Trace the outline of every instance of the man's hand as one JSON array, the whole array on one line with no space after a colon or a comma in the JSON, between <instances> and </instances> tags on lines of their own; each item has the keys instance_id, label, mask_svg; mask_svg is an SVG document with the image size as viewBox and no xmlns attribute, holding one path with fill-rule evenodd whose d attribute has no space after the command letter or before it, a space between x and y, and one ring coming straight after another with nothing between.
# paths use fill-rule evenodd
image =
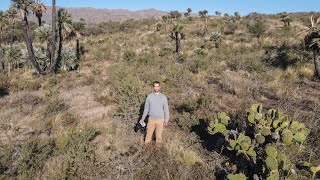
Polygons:
<instances>
[{"instance_id":1,"label":"man's hand","mask_svg":"<svg viewBox=\"0 0 320 180\"><path fill-rule=\"evenodd\" d=\"M146 124L145 123L143 119L142 119L138 122L142 125Z\"/></svg>"},{"instance_id":2,"label":"man's hand","mask_svg":"<svg viewBox=\"0 0 320 180\"><path fill-rule=\"evenodd\" d=\"M167 126L168 124L168 120L164 120L164 126Z\"/></svg>"}]
</instances>

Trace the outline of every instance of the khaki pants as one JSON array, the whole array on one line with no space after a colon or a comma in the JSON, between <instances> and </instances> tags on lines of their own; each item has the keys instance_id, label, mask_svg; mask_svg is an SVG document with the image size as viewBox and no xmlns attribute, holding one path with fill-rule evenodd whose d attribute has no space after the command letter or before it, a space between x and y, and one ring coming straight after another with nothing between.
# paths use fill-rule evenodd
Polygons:
<instances>
[{"instance_id":1,"label":"khaki pants","mask_svg":"<svg viewBox=\"0 0 320 180\"><path fill-rule=\"evenodd\" d=\"M164 119L149 119L148 122L147 127L147 131L145 141L145 145L149 144L152 140L152 137L155 130L156 133L156 144L160 144L162 139L162 134L164 125Z\"/></svg>"}]
</instances>

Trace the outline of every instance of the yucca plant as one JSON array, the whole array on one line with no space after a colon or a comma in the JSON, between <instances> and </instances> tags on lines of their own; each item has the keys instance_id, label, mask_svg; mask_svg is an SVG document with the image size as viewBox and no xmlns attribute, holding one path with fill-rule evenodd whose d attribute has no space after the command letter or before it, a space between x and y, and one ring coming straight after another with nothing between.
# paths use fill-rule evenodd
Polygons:
<instances>
[{"instance_id":1,"label":"yucca plant","mask_svg":"<svg viewBox=\"0 0 320 180\"><path fill-rule=\"evenodd\" d=\"M220 48L219 47L222 41L222 34L219 32L213 32L210 38L210 42L211 40L214 44L216 48Z\"/></svg>"},{"instance_id":2,"label":"yucca plant","mask_svg":"<svg viewBox=\"0 0 320 180\"><path fill-rule=\"evenodd\" d=\"M288 16L290 15L286 12L282 12L284 13L281 13L281 21L284 23L284 27L289 27L290 26L290 22L292 22L292 20L291 16Z\"/></svg>"},{"instance_id":3,"label":"yucca plant","mask_svg":"<svg viewBox=\"0 0 320 180\"><path fill-rule=\"evenodd\" d=\"M5 52L4 57L4 61L6 62L8 69L8 73L10 76L11 70L12 69L17 68L21 62L22 58L22 52L20 47L16 45L11 45L13 46L8 47L6 51Z\"/></svg>"},{"instance_id":4,"label":"yucca plant","mask_svg":"<svg viewBox=\"0 0 320 180\"><path fill-rule=\"evenodd\" d=\"M45 67L50 66L51 53L51 49L52 35L51 31L52 32L51 26L47 24L45 24L43 25L38 27L35 31L35 38L41 43L43 47L41 48L45 49L46 59L48 60L44 61L48 64L44 65ZM48 69L46 68L42 70L46 71Z\"/></svg>"},{"instance_id":5,"label":"yucca plant","mask_svg":"<svg viewBox=\"0 0 320 180\"><path fill-rule=\"evenodd\" d=\"M305 43L307 48L312 50L314 55L314 63L317 76L320 78L320 19L319 17L314 19L314 18L312 15L310 18L310 23L311 21L310 27L307 27L307 34L305 37Z\"/></svg>"},{"instance_id":6,"label":"yucca plant","mask_svg":"<svg viewBox=\"0 0 320 180\"><path fill-rule=\"evenodd\" d=\"M175 39L176 47L176 53L178 54L180 53L182 48L181 45L181 40L185 39L185 35L183 31L183 26L179 24L178 24L174 25L174 26L171 33L171 37L174 41Z\"/></svg>"},{"instance_id":7,"label":"yucca plant","mask_svg":"<svg viewBox=\"0 0 320 180\"><path fill-rule=\"evenodd\" d=\"M72 47L66 46L64 46L62 50L61 57L61 68L66 71L75 70L78 64L77 56Z\"/></svg>"},{"instance_id":8,"label":"yucca plant","mask_svg":"<svg viewBox=\"0 0 320 180\"><path fill-rule=\"evenodd\" d=\"M77 59L79 60L82 53L81 51L80 53L80 42L81 34L84 30L86 26L86 24L85 20L81 18L80 20L76 21L75 20L72 24L74 33L76 37L76 51Z\"/></svg>"}]
</instances>

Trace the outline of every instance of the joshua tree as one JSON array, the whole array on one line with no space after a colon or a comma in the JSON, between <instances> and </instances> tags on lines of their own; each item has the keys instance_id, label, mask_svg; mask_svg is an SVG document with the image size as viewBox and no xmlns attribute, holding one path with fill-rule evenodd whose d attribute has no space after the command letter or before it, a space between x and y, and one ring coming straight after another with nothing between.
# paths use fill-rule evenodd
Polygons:
<instances>
[{"instance_id":1,"label":"joshua tree","mask_svg":"<svg viewBox=\"0 0 320 180\"><path fill-rule=\"evenodd\" d=\"M213 42L215 47L218 48L219 48L220 45L222 41L222 34L219 32L213 32L210 38L210 42L211 40Z\"/></svg>"},{"instance_id":2,"label":"joshua tree","mask_svg":"<svg viewBox=\"0 0 320 180\"><path fill-rule=\"evenodd\" d=\"M215 11L215 15L220 17L222 13L219 11Z\"/></svg>"},{"instance_id":3,"label":"joshua tree","mask_svg":"<svg viewBox=\"0 0 320 180\"><path fill-rule=\"evenodd\" d=\"M183 30L183 26L182 26L178 24L176 24L176 26L175 24L171 33L171 37L174 41L175 40L176 48L176 52L178 55L181 51L181 40L184 39L185 39L185 35L182 30Z\"/></svg>"},{"instance_id":4,"label":"joshua tree","mask_svg":"<svg viewBox=\"0 0 320 180\"><path fill-rule=\"evenodd\" d=\"M45 24L43 25L38 27L35 31L35 37L42 43L40 44L44 44L47 46L42 48L42 53L44 53L46 54L46 58L43 65L44 67L45 72L48 69L46 69L49 63L47 61L51 59L51 52L50 50L52 38L51 30L51 26L47 24ZM45 51L47 52L44 52Z\"/></svg>"},{"instance_id":5,"label":"joshua tree","mask_svg":"<svg viewBox=\"0 0 320 180\"><path fill-rule=\"evenodd\" d=\"M256 18L252 20L251 20L249 24L248 25L249 32L255 36L258 40L258 44L260 44L260 37L266 32L267 28L267 27L264 22L261 18Z\"/></svg>"},{"instance_id":6,"label":"joshua tree","mask_svg":"<svg viewBox=\"0 0 320 180\"><path fill-rule=\"evenodd\" d=\"M208 17L207 18L208 11L206 10L202 10L204 11L199 11L198 15L199 15L202 20L204 21L205 25L205 27L207 27Z\"/></svg>"},{"instance_id":7,"label":"joshua tree","mask_svg":"<svg viewBox=\"0 0 320 180\"><path fill-rule=\"evenodd\" d=\"M54 72L57 73L59 69L60 65L62 48L63 44L63 40L64 36L65 36L72 31L72 20L71 15L66 11L68 10L63 9L59 9L58 12L58 26L59 40L59 44L57 58L54 64L53 69L54 67Z\"/></svg>"},{"instance_id":8,"label":"joshua tree","mask_svg":"<svg viewBox=\"0 0 320 180\"><path fill-rule=\"evenodd\" d=\"M189 7L187 10L188 15L190 16L192 11L191 7L190 9Z\"/></svg>"},{"instance_id":9,"label":"joshua tree","mask_svg":"<svg viewBox=\"0 0 320 180\"><path fill-rule=\"evenodd\" d=\"M171 18L171 22L174 22L172 21L176 20L180 19L182 15L181 14L179 11L176 10L174 11L169 12L169 17Z\"/></svg>"},{"instance_id":10,"label":"joshua tree","mask_svg":"<svg viewBox=\"0 0 320 180\"><path fill-rule=\"evenodd\" d=\"M314 56L314 60L315 70L318 77L319 79L320 77L320 18L318 18L314 19L312 15L310 18L311 23L311 27L306 28L308 29L307 34L305 38L305 43L308 48L312 49Z\"/></svg>"},{"instance_id":11,"label":"joshua tree","mask_svg":"<svg viewBox=\"0 0 320 180\"><path fill-rule=\"evenodd\" d=\"M33 66L39 74L42 74L43 72L40 67L36 60L33 47L32 42L29 35L29 27L28 20L27 18L29 13L28 9L30 9L32 5L33 1L31 0L11 0L13 4L14 8L15 7L19 10L22 17L22 20L24 32L24 37L26 45L28 51L29 59L30 59Z\"/></svg>"},{"instance_id":12,"label":"joshua tree","mask_svg":"<svg viewBox=\"0 0 320 180\"><path fill-rule=\"evenodd\" d=\"M235 12L234 15L236 20L239 21L241 18L241 16L239 12Z\"/></svg>"},{"instance_id":13,"label":"joshua tree","mask_svg":"<svg viewBox=\"0 0 320 180\"><path fill-rule=\"evenodd\" d=\"M22 53L21 48L15 45L16 46L13 46L9 47L4 56L4 60L5 60L8 67L8 73L10 76L11 72L11 68L12 69L19 67L20 62L22 58Z\"/></svg>"},{"instance_id":14,"label":"joshua tree","mask_svg":"<svg viewBox=\"0 0 320 180\"><path fill-rule=\"evenodd\" d=\"M42 18L43 14L47 9L45 5L38 0L37 0L34 5L33 10L33 12L36 16L37 17L39 26L41 26L42 22Z\"/></svg>"},{"instance_id":15,"label":"joshua tree","mask_svg":"<svg viewBox=\"0 0 320 180\"><path fill-rule=\"evenodd\" d=\"M290 22L292 22L292 20L290 16L289 16L287 12L283 12L282 14L281 12L281 20L284 24L284 27L290 27Z\"/></svg>"},{"instance_id":16,"label":"joshua tree","mask_svg":"<svg viewBox=\"0 0 320 180\"><path fill-rule=\"evenodd\" d=\"M9 22L9 23L11 27L11 39L10 44L12 47L13 42L14 44L15 29L15 25L18 18L18 13L16 8L12 7L10 7L7 11L7 15Z\"/></svg>"},{"instance_id":17,"label":"joshua tree","mask_svg":"<svg viewBox=\"0 0 320 180\"><path fill-rule=\"evenodd\" d=\"M189 19L190 21L191 19L191 14L192 10L193 9L189 8L188 7L187 12L184 13L185 17Z\"/></svg>"},{"instance_id":18,"label":"joshua tree","mask_svg":"<svg viewBox=\"0 0 320 180\"><path fill-rule=\"evenodd\" d=\"M80 58L81 53L80 50L80 41L81 33L84 29L86 25L86 24L85 20L81 18L79 21L77 21L73 22L73 29L76 36L76 52L77 60L81 59Z\"/></svg>"},{"instance_id":19,"label":"joshua tree","mask_svg":"<svg viewBox=\"0 0 320 180\"><path fill-rule=\"evenodd\" d=\"M157 29L155 30L160 31L161 30L162 24L163 23L157 23L157 28L156 26Z\"/></svg>"},{"instance_id":20,"label":"joshua tree","mask_svg":"<svg viewBox=\"0 0 320 180\"><path fill-rule=\"evenodd\" d=\"M164 23L164 29L167 30L167 28L166 24L167 24L169 19L168 15L164 15L163 14L162 19Z\"/></svg>"},{"instance_id":21,"label":"joshua tree","mask_svg":"<svg viewBox=\"0 0 320 180\"><path fill-rule=\"evenodd\" d=\"M2 43L3 35L4 23L7 17L7 14L2 11L0 11L0 70L4 69L3 54Z\"/></svg>"}]
</instances>

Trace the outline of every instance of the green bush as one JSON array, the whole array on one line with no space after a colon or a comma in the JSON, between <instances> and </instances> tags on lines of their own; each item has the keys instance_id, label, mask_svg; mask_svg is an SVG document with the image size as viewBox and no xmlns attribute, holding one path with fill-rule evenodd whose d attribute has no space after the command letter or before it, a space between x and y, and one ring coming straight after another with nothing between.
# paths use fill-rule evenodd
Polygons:
<instances>
[{"instance_id":1,"label":"green bush","mask_svg":"<svg viewBox=\"0 0 320 180\"><path fill-rule=\"evenodd\" d=\"M62 136L58 137L56 155L62 155L65 157L64 159L62 171L60 172L59 177L54 177L61 179L72 179L76 178L77 179L81 177L81 174L86 173L79 171L80 168L90 171L86 168L92 167L96 160L93 146L91 142L96 136L100 134L99 130L91 126L86 125L85 127L77 131L74 130Z\"/></svg>"},{"instance_id":2,"label":"green bush","mask_svg":"<svg viewBox=\"0 0 320 180\"><path fill-rule=\"evenodd\" d=\"M138 117L140 113L140 109L144 102L146 97L147 92L145 88L143 83L138 79L137 75L134 76L135 73L133 69L124 67L114 67L114 73L111 78L112 97L118 105L116 114L113 115L119 116L125 119L139 118Z\"/></svg>"},{"instance_id":3,"label":"green bush","mask_svg":"<svg viewBox=\"0 0 320 180\"><path fill-rule=\"evenodd\" d=\"M43 167L48 158L52 156L54 151L55 145L52 139L41 140L37 139L31 139L17 145L15 144L3 146L0 146L0 177L6 179L12 178L16 179L33 179L35 176L35 174L41 173Z\"/></svg>"}]
</instances>

